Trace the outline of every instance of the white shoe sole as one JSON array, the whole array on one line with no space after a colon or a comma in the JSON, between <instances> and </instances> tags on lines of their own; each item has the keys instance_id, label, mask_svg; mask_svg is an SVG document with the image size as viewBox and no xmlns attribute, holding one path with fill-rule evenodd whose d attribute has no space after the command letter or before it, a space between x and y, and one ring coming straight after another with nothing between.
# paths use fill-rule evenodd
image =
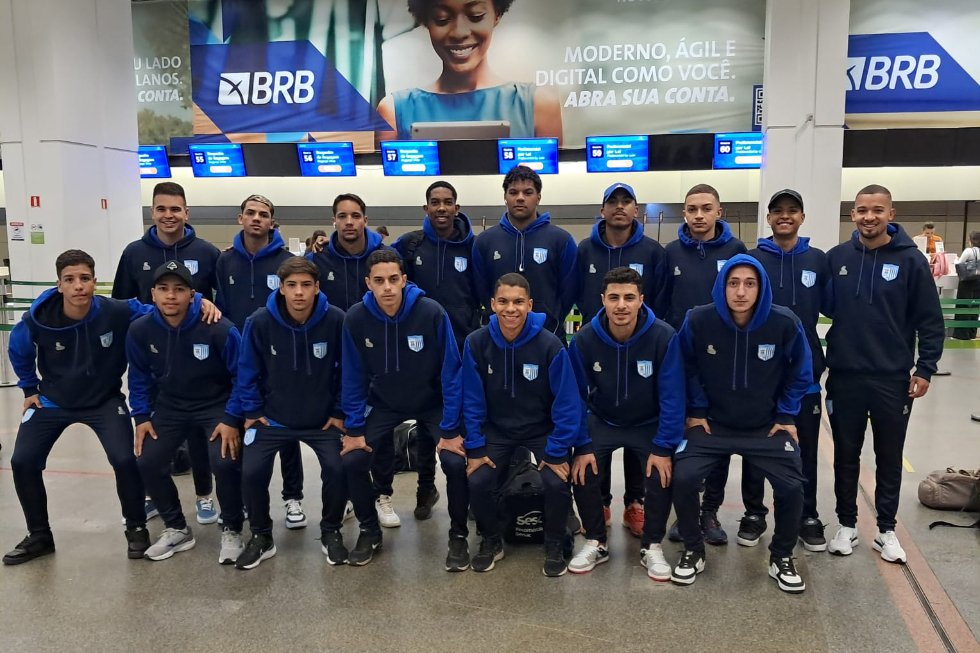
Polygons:
<instances>
[{"instance_id":1,"label":"white shoe sole","mask_svg":"<svg viewBox=\"0 0 980 653\"><path fill-rule=\"evenodd\" d=\"M567 568L567 571L574 574L582 574L590 572L597 566L606 562L611 558L607 555L597 559L594 563L586 567L578 568L573 568L570 562Z\"/></svg>"},{"instance_id":2,"label":"white shoe sole","mask_svg":"<svg viewBox=\"0 0 980 653\"><path fill-rule=\"evenodd\" d=\"M804 592L806 587L804 582L801 586L789 585L785 585L777 574L770 567L769 576L777 582L779 589L786 593L797 594Z\"/></svg>"},{"instance_id":3,"label":"white shoe sole","mask_svg":"<svg viewBox=\"0 0 980 653\"><path fill-rule=\"evenodd\" d=\"M228 555L222 555L220 552L218 561L220 565L233 565L237 560L237 559L244 550L244 546L235 553L233 557Z\"/></svg>"},{"instance_id":4,"label":"white shoe sole","mask_svg":"<svg viewBox=\"0 0 980 653\"><path fill-rule=\"evenodd\" d=\"M334 566L339 566L347 564L347 558L342 561L335 561L330 557L328 547L321 545L321 550L325 557L329 565Z\"/></svg>"},{"instance_id":5,"label":"white shoe sole","mask_svg":"<svg viewBox=\"0 0 980 653\"><path fill-rule=\"evenodd\" d=\"M799 537L799 542L804 549L811 552L825 552L828 548L828 544L826 543L814 545L815 544L809 544Z\"/></svg>"},{"instance_id":6,"label":"white shoe sole","mask_svg":"<svg viewBox=\"0 0 980 653\"><path fill-rule=\"evenodd\" d=\"M307 525L307 521L305 517L302 522L285 520L285 525L287 529L293 530L304 529Z\"/></svg>"},{"instance_id":7,"label":"white shoe sole","mask_svg":"<svg viewBox=\"0 0 980 653\"><path fill-rule=\"evenodd\" d=\"M401 526L401 521L397 517L393 520L388 520L387 522L383 520L379 516L379 526L386 528L397 528Z\"/></svg>"},{"instance_id":8,"label":"white shoe sole","mask_svg":"<svg viewBox=\"0 0 980 653\"><path fill-rule=\"evenodd\" d=\"M156 556L152 556L147 553L143 555L146 559L154 561L160 561L168 559L177 553L189 550L195 546L196 540L192 538L170 549L164 553Z\"/></svg>"},{"instance_id":9,"label":"white shoe sole","mask_svg":"<svg viewBox=\"0 0 980 653\"><path fill-rule=\"evenodd\" d=\"M759 544L761 540L761 534L759 537L753 540L747 539L737 536L736 539L738 545L746 547L753 547Z\"/></svg>"},{"instance_id":10,"label":"white shoe sole","mask_svg":"<svg viewBox=\"0 0 980 653\"><path fill-rule=\"evenodd\" d=\"M270 549L262 554L255 562L250 565L240 567L239 569L248 570L254 569L262 562L276 555L277 550L274 544Z\"/></svg>"},{"instance_id":11,"label":"white shoe sole","mask_svg":"<svg viewBox=\"0 0 980 653\"><path fill-rule=\"evenodd\" d=\"M493 570L496 562L501 560L505 557L505 553L502 549L498 554L496 554L490 565L486 569L482 570L477 570L472 567L472 561L471 564L471 568L477 573L485 573Z\"/></svg>"},{"instance_id":12,"label":"white shoe sole","mask_svg":"<svg viewBox=\"0 0 980 653\"><path fill-rule=\"evenodd\" d=\"M880 553L882 559L888 562L898 564L907 564L907 556L903 557L895 557L887 556L877 541L872 541L872 548Z\"/></svg>"},{"instance_id":13,"label":"white shoe sole","mask_svg":"<svg viewBox=\"0 0 980 653\"><path fill-rule=\"evenodd\" d=\"M196 516L196 520L199 524L206 525L212 524L217 522L219 518L217 514L210 518L203 518L199 515Z\"/></svg>"},{"instance_id":14,"label":"white shoe sole","mask_svg":"<svg viewBox=\"0 0 980 653\"><path fill-rule=\"evenodd\" d=\"M832 542L827 546L827 550L830 554L840 556L848 556L852 554L855 546L859 543L855 540L851 542L851 546L846 549L843 549L834 547Z\"/></svg>"},{"instance_id":15,"label":"white shoe sole","mask_svg":"<svg viewBox=\"0 0 980 653\"><path fill-rule=\"evenodd\" d=\"M704 562L700 561L695 568L695 573L688 577L676 577L672 571L670 578L670 581L676 584L685 585L691 585L696 581L697 575L703 572L705 568Z\"/></svg>"},{"instance_id":16,"label":"white shoe sole","mask_svg":"<svg viewBox=\"0 0 980 653\"><path fill-rule=\"evenodd\" d=\"M664 564L665 570L659 573L653 570L655 568L647 567L641 559L641 565L646 568L648 577L657 582L669 582L672 577L672 570L666 562Z\"/></svg>"},{"instance_id":17,"label":"white shoe sole","mask_svg":"<svg viewBox=\"0 0 980 653\"><path fill-rule=\"evenodd\" d=\"M365 566L371 562L376 552L382 547L383 543L377 543L379 544L372 545L371 554L368 558L362 561L353 562L348 558L347 564L351 566Z\"/></svg>"}]
</instances>

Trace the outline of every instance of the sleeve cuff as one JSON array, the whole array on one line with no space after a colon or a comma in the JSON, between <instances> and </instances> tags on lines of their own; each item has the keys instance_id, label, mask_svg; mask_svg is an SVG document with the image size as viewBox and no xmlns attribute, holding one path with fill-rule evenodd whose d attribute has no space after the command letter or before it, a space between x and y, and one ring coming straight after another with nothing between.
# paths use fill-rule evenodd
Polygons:
<instances>
[{"instance_id":1,"label":"sleeve cuff","mask_svg":"<svg viewBox=\"0 0 980 653\"><path fill-rule=\"evenodd\" d=\"M785 413L778 413L775 418L775 423L783 425L795 425L795 416Z\"/></svg>"},{"instance_id":2,"label":"sleeve cuff","mask_svg":"<svg viewBox=\"0 0 980 653\"><path fill-rule=\"evenodd\" d=\"M447 430L443 429L441 432L441 439L448 440L456 438L460 435L458 427L457 429Z\"/></svg>"},{"instance_id":3,"label":"sleeve cuff","mask_svg":"<svg viewBox=\"0 0 980 653\"><path fill-rule=\"evenodd\" d=\"M708 408L689 407L687 411L687 417L691 418L700 419L706 419L708 416Z\"/></svg>"},{"instance_id":4,"label":"sleeve cuff","mask_svg":"<svg viewBox=\"0 0 980 653\"><path fill-rule=\"evenodd\" d=\"M933 373L925 370L920 367L916 367L914 372L914 376L921 378L927 381L931 382L931 378Z\"/></svg>"},{"instance_id":5,"label":"sleeve cuff","mask_svg":"<svg viewBox=\"0 0 980 653\"><path fill-rule=\"evenodd\" d=\"M355 428L347 427L346 435L349 437L366 437L366 429L362 426L363 427Z\"/></svg>"},{"instance_id":6,"label":"sleeve cuff","mask_svg":"<svg viewBox=\"0 0 980 653\"><path fill-rule=\"evenodd\" d=\"M468 460L469 459L479 459L485 457L487 454L487 450L485 446L481 446L466 450Z\"/></svg>"},{"instance_id":7,"label":"sleeve cuff","mask_svg":"<svg viewBox=\"0 0 980 653\"><path fill-rule=\"evenodd\" d=\"M229 413L225 413L221 421L221 423L233 428L240 430L243 425L243 421L241 417L235 416Z\"/></svg>"},{"instance_id":8,"label":"sleeve cuff","mask_svg":"<svg viewBox=\"0 0 980 653\"><path fill-rule=\"evenodd\" d=\"M562 456L554 456L546 453L543 457L543 461L549 464L560 465L568 462L568 455Z\"/></svg>"},{"instance_id":9,"label":"sleeve cuff","mask_svg":"<svg viewBox=\"0 0 980 653\"><path fill-rule=\"evenodd\" d=\"M574 447L574 456L588 455L594 453L594 445L591 441L589 443L579 446Z\"/></svg>"},{"instance_id":10,"label":"sleeve cuff","mask_svg":"<svg viewBox=\"0 0 980 653\"><path fill-rule=\"evenodd\" d=\"M651 446L650 453L653 455L663 457L672 457L674 452L673 448L664 447L659 445L654 444Z\"/></svg>"},{"instance_id":11,"label":"sleeve cuff","mask_svg":"<svg viewBox=\"0 0 980 653\"><path fill-rule=\"evenodd\" d=\"M38 386L28 387L22 388L25 398L31 397L40 394Z\"/></svg>"},{"instance_id":12,"label":"sleeve cuff","mask_svg":"<svg viewBox=\"0 0 980 653\"><path fill-rule=\"evenodd\" d=\"M264 410L260 409L255 409L250 411L246 411L245 414L246 419L250 419L255 420L265 416Z\"/></svg>"},{"instance_id":13,"label":"sleeve cuff","mask_svg":"<svg viewBox=\"0 0 980 653\"><path fill-rule=\"evenodd\" d=\"M151 416L148 414L143 414L141 415L132 415L135 423L138 426L151 421Z\"/></svg>"}]
</instances>

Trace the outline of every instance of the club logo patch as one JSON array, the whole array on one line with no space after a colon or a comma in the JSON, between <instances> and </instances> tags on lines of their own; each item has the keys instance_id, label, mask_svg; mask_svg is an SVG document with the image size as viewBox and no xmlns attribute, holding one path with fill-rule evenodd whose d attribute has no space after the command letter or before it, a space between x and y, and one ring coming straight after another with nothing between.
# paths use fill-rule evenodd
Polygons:
<instances>
[{"instance_id":1,"label":"club logo patch","mask_svg":"<svg viewBox=\"0 0 980 653\"><path fill-rule=\"evenodd\" d=\"M277 290L280 286L280 281L279 277L275 274L267 275L267 287L271 290Z\"/></svg>"},{"instance_id":2,"label":"club logo patch","mask_svg":"<svg viewBox=\"0 0 980 653\"><path fill-rule=\"evenodd\" d=\"M727 263L727 259L721 259L716 262L717 272L720 272L724 266Z\"/></svg>"},{"instance_id":3,"label":"club logo patch","mask_svg":"<svg viewBox=\"0 0 980 653\"><path fill-rule=\"evenodd\" d=\"M144 262L143 265L142 269L145 271L147 271L151 270L151 268L148 262Z\"/></svg>"},{"instance_id":4,"label":"club logo patch","mask_svg":"<svg viewBox=\"0 0 980 653\"><path fill-rule=\"evenodd\" d=\"M424 339L422 335L410 335L406 337L409 349L414 352L418 352L422 350L424 346Z\"/></svg>"},{"instance_id":5,"label":"club logo patch","mask_svg":"<svg viewBox=\"0 0 980 653\"><path fill-rule=\"evenodd\" d=\"M459 272L466 272L468 265L468 261L466 257L454 257L454 268Z\"/></svg>"},{"instance_id":6,"label":"club logo patch","mask_svg":"<svg viewBox=\"0 0 980 653\"><path fill-rule=\"evenodd\" d=\"M100 335L100 339L101 345L105 348L109 348L113 341L113 332L110 332Z\"/></svg>"},{"instance_id":7,"label":"club logo patch","mask_svg":"<svg viewBox=\"0 0 980 653\"><path fill-rule=\"evenodd\" d=\"M527 380L531 381L535 380L538 376L538 372L539 366L536 364L523 364L523 375Z\"/></svg>"},{"instance_id":8,"label":"club logo patch","mask_svg":"<svg viewBox=\"0 0 980 653\"><path fill-rule=\"evenodd\" d=\"M847 276L848 272L846 266L842 266L839 271L839 276Z\"/></svg>"},{"instance_id":9,"label":"club logo patch","mask_svg":"<svg viewBox=\"0 0 980 653\"><path fill-rule=\"evenodd\" d=\"M601 372L603 370L599 361L595 361L593 367L593 371L597 372Z\"/></svg>"},{"instance_id":10,"label":"club logo patch","mask_svg":"<svg viewBox=\"0 0 980 653\"><path fill-rule=\"evenodd\" d=\"M546 263L548 256L548 250L545 248L539 248L535 247L533 250L533 259L536 263L541 264Z\"/></svg>"},{"instance_id":11,"label":"club logo patch","mask_svg":"<svg viewBox=\"0 0 980 653\"><path fill-rule=\"evenodd\" d=\"M595 274L598 272L597 271L594 264L591 264L590 263L588 272L591 274Z\"/></svg>"},{"instance_id":12,"label":"club logo patch","mask_svg":"<svg viewBox=\"0 0 980 653\"><path fill-rule=\"evenodd\" d=\"M775 350L775 344L761 344L758 346L758 350L757 354L759 359L763 361L767 361L773 358Z\"/></svg>"},{"instance_id":13,"label":"club logo patch","mask_svg":"<svg viewBox=\"0 0 980 653\"><path fill-rule=\"evenodd\" d=\"M631 269L635 270L638 274L643 275L644 269L644 265L640 263L632 263L627 266Z\"/></svg>"},{"instance_id":14,"label":"club logo patch","mask_svg":"<svg viewBox=\"0 0 980 653\"><path fill-rule=\"evenodd\" d=\"M883 264L882 268L881 273L882 278L887 281L891 281L895 280L898 276L899 272L899 266L894 264Z\"/></svg>"},{"instance_id":15,"label":"club logo patch","mask_svg":"<svg viewBox=\"0 0 980 653\"><path fill-rule=\"evenodd\" d=\"M681 274L682 274L680 269L679 266L675 266L674 270L673 272L674 276L681 276Z\"/></svg>"},{"instance_id":16,"label":"club logo patch","mask_svg":"<svg viewBox=\"0 0 980 653\"><path fill-rule=\"evenodd\" d=\"M317 343L313 343L312 347L313 355L318 359L322 359L326 356L328 348L328 342L319 342Z\"/></svg>"},{"instance_id":17,"label":"club logo patch","mask_svg":"<svg viewBox=\"0 0 980 653\"><path fill-rule=\"evenodd\" d=\"M500 260L501 258L500 252L495 250L493 254L493 260Z\"/></svg>"},{"instance_id":18,"label":"club logo patch","mask_svg":"<svg viewBox=\"0 0 980 653\"><path fill-rule=\"evenodd\" d=\"M193 354L195 358L202 361L206 360L209 356L209 344L193 344Z\"/></svg>"},{"instance_id":19,"label":"club logo patch","mask_svg":"<svg viewBox=\"0 0 980 653\"><path fill-rule=\"evenodd\" d=\"M192 275L196 275L199 270L199 262L196 260L185 260L184 263L185 266Z\"/></svg>"},{"instance_id":20,"label":"club logo patch","mask_svg":"<svg viewBox=\"0 0 980 653\"><path fill-rule=\"evenodd\" d=\"M230 275L229 275L228 279L229 283L229 285L234 285L235 283L234 277Z\"/></svg>"},{"instance_id":21,"label":"club logo patch","mask_svg":"<svg viewBox=\"0 0 980 653\"><path fill-rule=\"evenodd\" d=\"M795 450L791 442L787 441L784 445L784 450L788 452L795 452Z\"/></svg>"},{"instance_id":22,"label":"club logo patch","mask_svg":"<svg viewBox=\"0 0 980 653\"><path fill-rule=\"evenodd\" d=\"M648 360L637 360L637 371L639 375L643 378L649 378L652 374L653 370L653 366L652 361Z\"/></svg>"},{"instance_id":23,"label":"club logo patch","mask_svg":"<svg viewBox=\"0 0 980 653\"><path fill-rule=\"evenodd\" d=\"M717 351L712 344L709 344L706 350L709 355L716 355Z\"/></svg>"},{"instance_id":24,"label":"club logo patch","mask_svg":"<svg viewBox=\"0 0 980 653\"><path fill-rule=\"evenodd\" d=\"M329 281L334 281L335 279L335 277L333 271L329 271L331 272L328 272L327 279Z\"/></svg>"},{"instance_id":25,"label":"club logo patch","mask_svg":"<svg viewBox=\"0 0 980 653\"><path fill-rule=\"evenodd\" d=\"M810 288L815 284L816 278L816 272L808 270L803 270L801 274L801 282L805 287Z\"/></svg>"},{"instance_id":26,"label":"club logo patch","mask_svg":"<svg viewBox=\"0 0 980 653\"><path fill-rule=\"evenodd\" d=\"M421 256L417 256L415 260L415 265L418 266L422 266L423 264L423 262Z\"/></svg>"}]
</instances>

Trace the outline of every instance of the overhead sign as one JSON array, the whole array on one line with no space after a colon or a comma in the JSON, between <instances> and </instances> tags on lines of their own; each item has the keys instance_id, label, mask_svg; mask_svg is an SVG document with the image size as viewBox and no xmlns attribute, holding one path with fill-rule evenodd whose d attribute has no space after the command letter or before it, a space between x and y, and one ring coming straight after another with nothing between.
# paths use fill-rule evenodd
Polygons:
<instances>
[{"instance_id":1,"label":"overhead sign","mask_svg":"<svg viewBox=\"0 0 980 653\"><path fill-rule=\"evenodd\" d=\"M626 172L647 171L649 163L649 137L645 135L629 135L627 136L602 136L588 137L586 141L586 159L588 172Z\"/></svg>"},{"instance_id":2,"label":"overhead sign","mask_svg":"<svg viewBox=\"0 0 980 653\"><path fill-rule=\"evenodd\" d=\"M498 140L498 170L500 174L505 174L518 165L525 165L540 174L558 174L558 140L553 138L528 139L504 139Z\"/></svg>"}]
</instances>

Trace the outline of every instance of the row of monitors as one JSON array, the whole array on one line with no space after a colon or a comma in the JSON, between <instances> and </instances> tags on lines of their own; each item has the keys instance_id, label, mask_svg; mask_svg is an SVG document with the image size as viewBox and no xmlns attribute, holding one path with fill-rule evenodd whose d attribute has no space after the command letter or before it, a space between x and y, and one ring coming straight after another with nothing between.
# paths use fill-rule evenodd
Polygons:
<instances>
[{"instance_id":1,"label":"row of monitors","mask_svg":"<svg viewBox=\"0 0 980 653\"><path fill-rule=\"evenodd\" d=\"M585 151L587 170L591 173L613 172L618 173L646 171L650 169L650 142L656 138L646 135L588 136ZM437 176L443 174L440 157L440 143L432 140L414 141L389 141L381 143L381 159L385 176ZM501 139L496 141L498 174L504 174L517 165L528 166L540 174L557 174L559 157L558 140L553 138L533 138L529 139ZM326 177L356 176L356 169L353 145L349 142L295 143L301 176ZM247 175L241 144L191 144L188 149L194 177L242 177ZM718 169L760 168L762 160L763 136L758 132L714 134L713 167ZM169 178L171 174L165 146L140 146L139 162L142 178Z\"/></svg>"}]
</instances>

